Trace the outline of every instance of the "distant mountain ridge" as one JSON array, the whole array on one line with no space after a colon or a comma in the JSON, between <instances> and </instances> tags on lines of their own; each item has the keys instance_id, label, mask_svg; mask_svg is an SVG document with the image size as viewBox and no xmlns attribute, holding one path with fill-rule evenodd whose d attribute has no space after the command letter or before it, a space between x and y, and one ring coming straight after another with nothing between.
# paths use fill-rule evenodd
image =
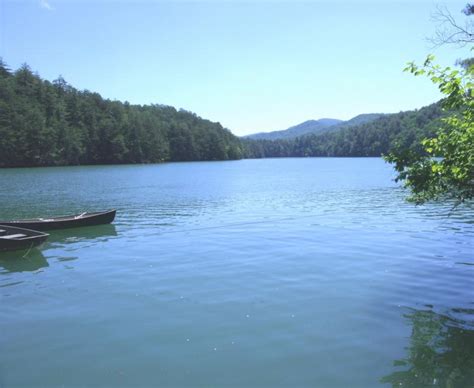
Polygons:
<instances>
[{"instance_id":1,"label":"distant mountain ridge","mask_svg":"<svg viewBox=\"0 0 474 388\"><path fill-rule=\"evenodd\" d=\"M301 136L312 133L316 133L324 131L331 127L343 122L342 120L326 118L316 120L308 120L304 122L286 129L277 131L267 132L263 132L249 135L244 137L252 139L257 140L263 139L268 140L285 139L289 139Z\"/></svg>"},{"instance_id":2,"label":"distant mountain ridge","mask_svg":"<svg viewBox=\"0 0 474 388\"><path fill-rule=\"evenodd\" d=\"M346 121L341 122L338 126L337 124L337 129L352 127L352 126L356 126L369 123L376 120L387 114L379 113L371 113L369 114L361 114L354 117Z\"/></svg>"},{"instance_id":3,"label":"distant mountain ridge","mask_svg":"<svg viewBox=\"0 0 474 388\"><path fill-rule=\"evenodd\" d=\"M432 138L443 125L442 118L450 113L443 110L441 100L428 106L413 110L390 114L376 115L360 115L338 125L332 126L325 131L312 134L308 134L291 139L260 140L248 139L241 140L246 147L246 158L302 157L379 157L394 150L407 150L407 152L422 153L421 140L427 138Z\"/></svg>"},{"instance_id":4,"label":"distant mountain ridge","mask_svg":"<svg viewBox=\"0 0 474 388\"><path fill-rule=\"evenodd\" d=\"M274 140L291 139L302 136L313 134L317 134L336 130L353 126L364 124L376 120L384 114L373 113L375 114L361 114L346 121L329 118L324 118L317 120L309 120L284 130L258 133L245 136L245 138L256 140Z\"/></svg>"}]
</instances>

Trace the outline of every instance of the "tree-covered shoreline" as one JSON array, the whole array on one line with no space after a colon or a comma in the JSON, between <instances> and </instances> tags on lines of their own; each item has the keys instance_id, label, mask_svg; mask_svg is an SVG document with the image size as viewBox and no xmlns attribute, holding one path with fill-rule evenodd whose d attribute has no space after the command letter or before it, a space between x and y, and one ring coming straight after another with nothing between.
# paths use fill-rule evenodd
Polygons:
<instances>
[{"instance_id":1,"label":"tree-covered shoreline","mask_svg":"<svg viewBox=\"0 0 474 388\"><path fill-rule=\"evenodd\" d=\"M162 162L232 160L246 158L293 157L379 157L400 148L420 151L421 140L434 136L444 114L440 102L417 110L384 115L374 121L320 134L306 135L291 139L269 140L257 140L237 137L219 123L206 120L190 112L163 105L133 105L129 103L104 99L100 94L86 90L81 91L71 86L61 76L52 82L42 79L25 64L15 71L9 70L6 64L0 60L0 167L42 167L47 166L158 163Z\"/></svg>"},{"instance_id":2,"label":"tree-covered shoreline","mask_svg":"<svg viewBox=\"0 0 474 388\"><path fill-rule=\"evenodd\" d=\"M42 79L26 65L13 72L9 70L5 63L0 62L0 167L17 167L138 163L153 163L169 161L220 160L240 159L244 155L240 139L219 124L201 118L190 112L163 105L135 105L104 99L98 93L77 90L60 77L52 82Z\"/></svg>"},{"instance_id":3,"label":"tree-covered shoreline","mask_svg":"<svg viewBox=\"0 0 474 388\"><path fill-rule=\"evenodd\" d=\"M421 151L421 139L433 137L441 123L441 119L445 114L439 102L417 110L384 115L376 120L363 124L340 129L335 131L303 136L292 139L270 140L259 140L243 139L247 157L259 158L272 157L379 157L400 148L416 151Z\"/></svg>"}]
</instances>

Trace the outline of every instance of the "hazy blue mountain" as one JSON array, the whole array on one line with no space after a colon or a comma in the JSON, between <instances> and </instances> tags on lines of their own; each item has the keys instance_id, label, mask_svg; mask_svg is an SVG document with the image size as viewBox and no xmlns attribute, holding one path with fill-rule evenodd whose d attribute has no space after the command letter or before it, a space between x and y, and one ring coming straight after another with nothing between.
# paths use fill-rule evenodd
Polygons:
<instances>
[{"instance_id":1,"label":"hazy blue mountain","mask_svg":"<svg viewBox=\"0 0 474 388\"><path fill-rule=\"evenodd\" d=\"M291 139L305 135L316 134L324 132L334 131L340 129L365 124L380 118L384 114L373 113L375 114L361 114L346 121L335 119L325 118L317 120L309 120L297 125L284 130L253 134L245 137L256 140L263 140Z\"/></svg>"},{"instance_id":2,"label":"hazy blue mountain","mask_svg":"<svg viewBox=\"0 0 474 388\"><path fill-rule=\"evenodd\" d=\"M361 114L354 117L349 120L341 122L341 123L337 125L337 129L342 128L352 127L353 126L365 124L373 121L379 118L385 114L377 113L372 113L370 114Z\"/></svg>"},{"instance_id":3,"label":"hazy blue mountain","mask_svg":"<svg viewBox=\"0 0 474 388\"><path fill-rule=\"evenodd\" d=\"M246 136L247 138L256 139L264 139L268 140L283 139L289 139L308 134L312 134L324 131L334 126L344 122L337 119L324 118L317 120L309 120L297 125L284 130L263 133L259 133Z\"/></svg>"},{"instance_id":4,"label":"hazy blue mountain","mask_svg":"<svg viewBox=\"0 0 474 388\"><path fill-rule=\"evenodd\" d=\"M417 154L422 153L421 142L423 138L432 138L442 125L442 120L448 113L442 109L441 101L419 109L391 114L376 115L362 115L337 125L330 127L324 131L312 134L308 134L292 139L261 140L241 139L246 148L245 152L246 158L302 157L379 157L394 150L406 150Z\"/></svg>"}]
</instances>

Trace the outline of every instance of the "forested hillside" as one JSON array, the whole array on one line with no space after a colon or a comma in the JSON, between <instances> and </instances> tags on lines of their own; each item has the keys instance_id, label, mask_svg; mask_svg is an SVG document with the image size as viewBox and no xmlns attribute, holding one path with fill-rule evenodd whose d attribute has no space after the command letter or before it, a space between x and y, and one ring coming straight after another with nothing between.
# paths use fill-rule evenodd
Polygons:
<instances>
[{"instance_id":1,"label":"forested hillside","mask_svg":"<svg viewBox=\"0 0 474 388\"><path fill-rule=\"evenodd\" d=\"M102 98L98 93L78 90L68 84L61 77L52 82L43 80L26 65L13 72L0 59L0 167L132 163L151 163L169 161L223 160L245 158L328 156L378 156L386 154L397 147L420 149L419 140L433 135L443 114L439 103L418 110L385 115L361 115L352 120L335 125L336 129L290 139L266 140L240 139L219 124L201 118L190 112L163 105L133 105Z\"/></svg>"},{"instance_id":2,"label":"forested hillside","mask_svg":"<svg viewBox=\"0 0 474 388\"><path fill-rule=\"evenodd\" d=\"M302 136L295 139L285 140L243 140L246 147L246 156L254 158L275 157L339 156L380 156L396 148L421 150L420 141L424 138L433 136L440 123L440 119L444 114L439 103L436 103L418 110L384 115L367 123L318 134Z\"/></svg>"},{"instance_id":3,"label":"forested hillside","mask_svg":"<svg viewBox=\"0 0 474 388\"><path fill-rule=\"evenodd\" d=\"M375 113L371 113L367 114L360 114L346 121L344 121L338 124L334 129L338 129L351 127L360 125L368 123L374 121L384 115L385 114Z\"/></svg>"},{"instance_id":4,"label":"forested hillside","mask_svg":"<svg viewBox=\"0 0 474 388\"><path fill-rule=\"evenodd\" d=\"M104 99L98 93L77 90L60 78L52 82L43 80L25 65L13 72L0 60L0 166L35 166L124 163L146 163L166 161L237 159L243 157L242 145L239 139L219 124L204 120L192 113L167 106L157 105L142 106Z\"/></svg>"}]
</instances>

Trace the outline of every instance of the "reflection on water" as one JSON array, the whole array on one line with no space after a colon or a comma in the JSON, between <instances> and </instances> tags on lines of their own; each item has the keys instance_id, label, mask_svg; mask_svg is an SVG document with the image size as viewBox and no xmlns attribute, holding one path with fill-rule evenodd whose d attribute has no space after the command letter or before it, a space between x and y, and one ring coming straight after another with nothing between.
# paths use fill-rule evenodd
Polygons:
<instances>
[{"instance_id":1,"label":"reflection on water","mask_svg":"<svg viewBox=\"0 0 474 388\"><path fill-rule=\"evenodd\" d=\"M4 269L0 274L6 274L14 272L18 272L35 271L41 268L50 267L42 251L48 252L57 248L66 248L70 251L84 247L84 243L93 244L97 242L106 242L109 238L117 236L115 226L110 224L92 227L74 228L48 232L50 236L45 244L38 248L35 248L29 251L24 250L0 253L0 268ZM61 262L72 261L79 257L66 255L62 251L61 255L49 255L48 258L54 258Z\"/></svg>"},{"instance_id":2,"label":"reflection on water","mask_svg":"<svg viewBox=\"0 0 474 388\"><path fill-rule=\"evenodd\" d=\"M75 242L89 240L103 241L107 241L111 237L117 236L116 227L112 224L108 224L104 225L100 225L96 226L66 229L51 231L48 241L51 244L69 242Z\"/></svg>"},{"instance_id":3,"label":"reflection on water","mask_svg":"<svg viewBox=\"0 0 474 388\"><path fill-rule=\"evenodd\" d=\"M49 266L48 262L40 250L36 249L33 249L25 255L25 251L21 251L7 252L0 254L0 267L4 270L0 270L0 274L5 274L15 272L24 272L35 271L41 268Z\"/></svg>"},{"instance_id":4,"label":"reflection on water","mask_svg":"<svg viewBox=\"0 0 474 388\"><path fill-rule=\"evenodd\" d=\"M416 387L435 386L451 388L457 388L472 387L474 383L474 310L462 309L452 309L448 315L439 314L431 310L415 310L405 316L412 326L412 331L406 359L394 361L394 365L397 369L402 368L381 379L382 383L390 383L394 387Z\"/></svg>"},{"instance_id":5,"label":"reflection on water","mask_svg":"<svg viewBox=\"0 0 474 388\"><path fill-rule=\"evenodd\" d=\"M405 193L392 182L393 169L379 159L302 158L246 161L123 166L106 166L0 170L0 219L79 213L83 211L117 208L117 217L113 225L53 231L41 250L46 268L25 272L30 261L42 261L38 250L0 266L0 386L130 386L343 387L360 388L397 385L426 386L466 386L474 354L470 311L453 311L454 307L474 308L473 280L474 274L474 211L466 204L455 209L445 204L418 206L405 202ZM408 312L401 305L434 311ZM405 359L392 368L393 360ZM436 308L423 306L436 302Z\"/></svg>"},{"instance_id":6,"label":"reflection on water","mask_svg":"<svg viewBox=\"0 0 474 388\"><path fill-rule=\"evenodd\" d=\"M71 252L79 252L84 249L89 247L93 247L99 244L106 243L108 240L117 236L117 232L114 225L109 224L105 225L102 225L90 227L74 228L55 231L52 231L46 247L51 257L63 261L76 259L77 253L73 253L71 259Z\"/></svg>"}]
</instances>

